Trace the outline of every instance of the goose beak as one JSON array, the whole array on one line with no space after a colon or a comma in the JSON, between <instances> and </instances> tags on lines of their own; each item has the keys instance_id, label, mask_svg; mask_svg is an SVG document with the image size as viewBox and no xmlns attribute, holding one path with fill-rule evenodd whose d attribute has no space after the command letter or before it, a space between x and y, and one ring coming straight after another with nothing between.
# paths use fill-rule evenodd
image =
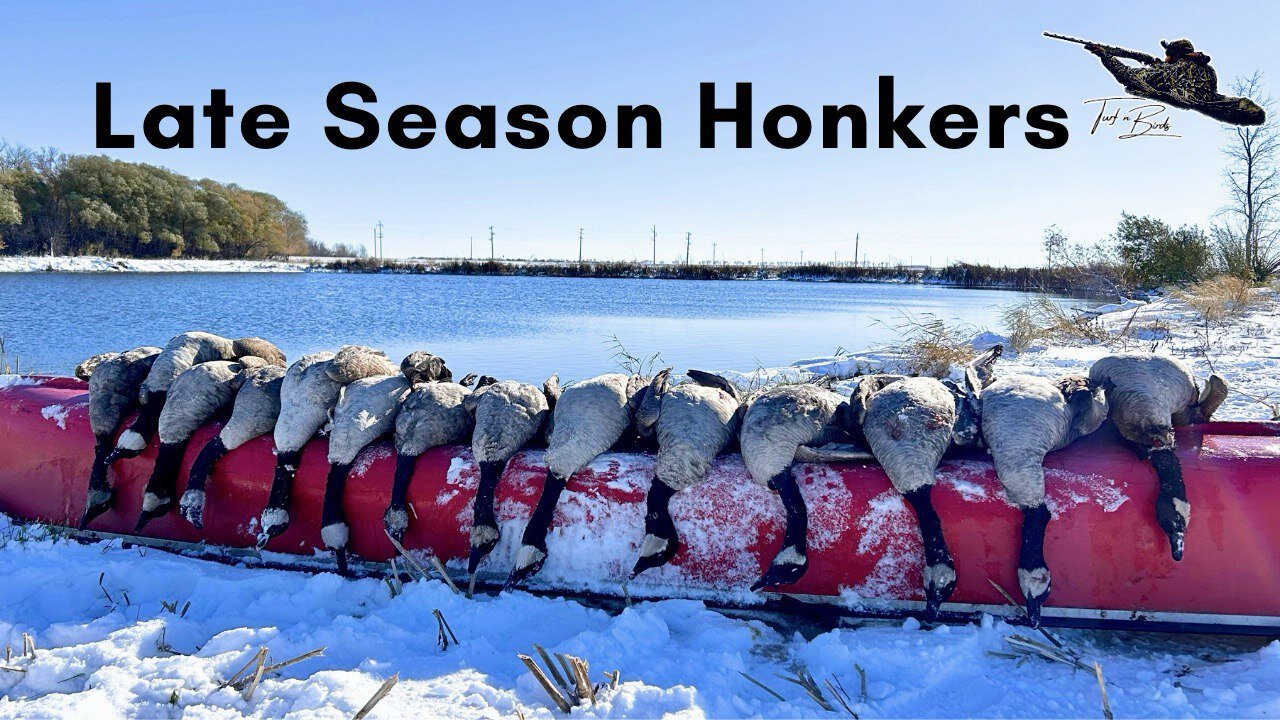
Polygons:
<instances>
[{"instance_id":1,"label":"goose beak","mask_svg":"<svg viewBox=\"0 0 1280 720\"><path fill-rule=\"evenodd\" d=\"M517 554L517 562L515 567L504 586L504 589L512 589L522 584L541 570L547 557L546 551L531 545L526 545L521 547Z\"/></svg>"},{"instance_id":2,"label":"goose beak","mask_svg":"<svg viewBox=\"0 0 1280 720\"><path fill-rule=\"evenodd\" d=\"M257 537L257 547L260 551L273 539L286 531L290 524L290 519L287 511L269 507L261 514L259 521L261 529Z\"/></svg>"},{"instance_id":3,"label":"goose beak","mask_svg":"<svg viewBox=\"0 0 1280 720\"><path fill-rule=\"evenodd\" d=\"M140 515L134 529L134 534L140 534L149 523L164 514L168 510L168 506L151 511L143 511Z\"/></svg>"},{"instance_id":4,"label":"goose beak","mask_svg":"<svg viewBox=\"0 0 1280 720\"><path fill-rule=\"evenodd\" d=\"M783 563L772 565L766 573L750 587L753 592L776 586L792 584L800 579L807 569L807 564L800 564Z\"/></svg>"},{"instance_id":5,"label":"goose beak","mask_svg":"<svg viewBox=\"0 0 1280 720\"><path fill-rule=\"evenodd\" d=\"M109 510L113 505L114 496L112 490L92 490L87 494L86 507L78 528L84 530L89 523Z\"/></svg>"},{"instance_id":6,"label":"goose beak","mask_svg":"<svg viewBox=\"0 0 1280 720\"><path fill-rule=\"evenodd\" d=\"M647 535L642 546L643 555L639 558L629 576L632 580L645 571L654 568L660 567L669 563L677 552L679 545L677 540Z\"/></svg>"},{"instance_id":7,"label":"goose beak","mask_svg":"<svg viewBox=\"0 0 1280 720\"><path fill-rule=\"evenodd\" d=\"M1174 561L1181 561L1183 557L1185 542L1185 532L1173 532L1168 534L1171 550L1171 556Z\"/></svg>"},{"instance_id":8,"label":"goose beak","mask_svg":"<svg viewBox=\"0 0 1280 720\"><path fill-rule=\"evenodd\" d=\"M1041 596L1029 597L1026 598L1026 610L1030 625L1033 629L1041 626L1041 610L1047 595L1039 595Z\"/></svg>"},{"instance_id":9,"label":"goose beak","mask_svg":"<svg viewBox=\"0 0 1280 720\"><path fill-rule=\"evenodd\" d=\"M473 578L477 571L479 565L490 553L496 545L496 541L484 546L473 546L470 551L468 566L468 571Z\"/></svg>"}]
</instances>

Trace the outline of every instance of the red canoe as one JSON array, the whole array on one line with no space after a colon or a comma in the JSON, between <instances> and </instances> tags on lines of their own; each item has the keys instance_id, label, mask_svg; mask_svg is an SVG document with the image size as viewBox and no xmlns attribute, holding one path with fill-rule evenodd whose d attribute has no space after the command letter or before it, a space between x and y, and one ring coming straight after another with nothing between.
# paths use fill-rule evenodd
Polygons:
<instances>
[{"instance_id":1,"label":"red canoe","mask_svg":"<svg viewBox=\"0 0 1280 720\"><path fill-rule=\"evenodd\" d=\"M1220 422L1180 429L1178 441L1192 512L1184 561L1173 562L1153 512L1157 486L1153 471L1109 434L1097 434L1047 458L1049 500L1053 515L1045 546L1054 585L1044 612L1046 622L1136 622L1253 630L1280 626L1280 424ZM810 570L787 594L853 613L899 612L921 606L922 545L913 515L876 464L803 465L798 472L810 509ZM747 592L781 543L783 511L777 497L749 480L738 456L721 457L703 486L676 495L671 508L685 547L668 567L646 573L626 587L631 596L699 598L732 605L760 603L764 596ZM72 378L10 378L0 389L0 510L17 519L72 526L81 515L92 455L85 384ZM653 473L651 456L608 453L570 481L549 538L549 559L533 586L545 590L617 596L643 536L644 495ZM976 454L945 461L934 497L957 568L958 586L945 611L1008 610L990 580L1018 594L1015 571L1021 514L1005 502L989 460ZM274 465L271 439L263 436L227 455L210 478L204 531L196 531L175 512L147 526L147 537L230 548L252 547L258 514L266 503ZM405 547L432 551L457 571L465 566L471 504L479 471L464 447L434 449L420 458L409 496L413 511ZM395 553L381 526L392 483L394 454L388 441L364 450L352 471L344 504L352 524L351 552L368 561L384 561ZM545 471L539 451L526 451L511 461L498 490L498 513L504 540L483 566L489 579L506 577L520 531L536 500ZM304 452L294 495L291 530L269 543L268 550L312 557L320 549L319 522L326 470L326 441L318 438ZM128 534L139 514L140 496L156 454L154 447L116 467L117 507L91 524L94 530ZM202 445L217 431L211 425L198 431L188 449L183 476Z\"/></svg>"}]
</instances>

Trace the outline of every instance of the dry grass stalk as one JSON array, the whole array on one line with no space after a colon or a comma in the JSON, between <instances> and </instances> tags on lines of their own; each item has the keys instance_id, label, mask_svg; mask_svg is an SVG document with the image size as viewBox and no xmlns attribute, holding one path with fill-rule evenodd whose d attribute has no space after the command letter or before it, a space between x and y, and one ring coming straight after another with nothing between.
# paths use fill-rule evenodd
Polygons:
<instances>
[{"instance_id":1,"label":"dry grass stalk","mask_svg":"<svg viewBox=\"0 0 1280 720\"><path fill-rule=\"evenodd\" d=\"M1020 353L1038 339L1059 340L1071 340L1098 343L1108 342L1112 337L1095 317L1091 317L1065 307L1047 297L1036 297L1002 312L1002 323L1009 339L1009 345Z\"/></svg>"},{"instance_id":2,"label":"dry grass stalk","mask_svg":"<svg viewBox=\"0 0 1280 720\"><path fill-rule=\"evenodd\" d=\"M6 664L7 665L0 665L0 671L4 671L22 673L27 673L27 669L15 666L11 666Z\"/></svg>"},{"instance_id":3,"label":"dry grass stalk","mask_svg":"<svg viewBox=\"0 0 1280 720\"><path fill-rule=\"evenodd\" d=\"M267 647L261 646L255 658L255 669L250 680L244 690L244 700L250 701L258 685L262 678L264 672L267 654Z\"/></svg>"},{"instance_id":4,"label":"dry grass stalk","mask_svg":"<svg viewBox=\"0 0 1280 720\"><path fill-rule=\"evenodd\" d=\"M589 667L587 662L581 658L573 657L569 660L574 673L575 683L578 696L587 698L593 707L597 704L595 691L589 679Z\"/></svg>"},{"instance_id":5,"label":"dry grass stalk","mask_svg":"<svg viewBox=\"0 0 1280 720\"><path fill-rule=\"evenodd\" d=\"M571 711L571 707L563 695L556 686L552 684L550 680L532 658L526 655L521 654L517 656L526 666L538 681L559 709L566 714ZM549 663L547 667L552 667Z\"/></svg>"},{"instance_id":6,"label":"dry grass stalk","mask_svg":"<svg viewBox=\"0 0 1280 720\"><path fill-rule=\"evenodd\" d=\"M18 363L18 358L15 354L12 363L10 362L6 353L4 337L0 337L0 374L20 374Z\"/></svg>"},{"instance_id":7,"label":"dry grass stalk","mask_svg":"<svg viewBox=\"0 0 1280 720\"><path fill-rule=\"evenodd\" d=\"M393 599L402 593L403 589L403 584L400 578L400 571L397 565L397 559L394 557L390 559L391 572L388 576L384 577L384 581L389 588L391 598Z\"/></svg>"},{"instance_id":8,"label":"dry grass stalk","mask_svg":"<svg viewBox=\"0 0 1280 720\"><path fill-rule=\"evenodd\" d=\"M787 701L784 697L760 681L743 671L739 671L740 676L741 675L750 682L768 693L779 701L783 702Z\"/></svg>"},{"instance_id":9,"label":"dry grass stalk","mask_svg":"<svg viewBox=\"0 0 1280 720\"><path fill-rule=\"evenodd\" d=\"M989 583L1002 595L1008 604L1012 607L1030 624L1031 618L1023 604L1016 602L1010 594L1000 585L993 580L989 579ZM1062 642L1041 626L1036 626L1038 631L1057 648L1063 648Z\"/></svg>"},{"instance_id":10,"label":"dry grass stalk","mask_svg":"<svg viewBox=\"0 0 1280 720\"><path fill-rule=\"evenodd\" d=\"M947 377L953 365L966 363L972 359L974 352L970 339L974 334L974 328L965 326L953 326L928 312L918 317L904 314L903 318L894 328L903 338L902 352L910 374L934 377Z\"/></svg>"},{"instance_id":11,"label":"dry grass stalk","mask_svg":"<svg viewBox=\"0 0 1280 720\"><path fill-rule=\"evenodd\" d=\"M1105 720L1113 720L1114 716L1110 707L1105 678L1100 664L1095 661L1093 664L1097 680L1100 690L1103 713Z\"/></svg>"},{"instance_id":12,"label":"dry grass stalk","mask_svg":"<svg viewBox=\"0 0 1280 720\"><path fill-rule=\"evenodd\" d=\"M30 634L24 632L22 636L23 640L23 656L35 659L36 655L36 647L34 639Z\"/></svg>"},{"instance_id":13,"label":"dry grass stalk","mask_svg":"<svg viewBox=\"0 0 1280 720\"><path fill-rule=\"evenodd\" d=\"M1244 314L1248 310L1260 303L1261 299L1254 291L1252 283L1237 276L1221 275L1195 284L1175 295L1209 322L1217 322Z\"/></svg>"},{"instance_id":14,"label":"dry grass stalk","mask_svg":"<svg viewBox=\"0 0 1280 720\"><path fill-rule=\"evenodd\" d=\"M461 594L461 592L450 576L442 561L434 554L430 556L430 561L434 567L441 576L445 583L450 587L454 594Z\"/></svg>"},{"instance_id":15,"label":"dry grass stalk","mask_svg":"<svg viewBox=\"0 0 1280 720\"><path fill-rule=\"evenodd\" d=\"M262 671L262 677L277 673L285 668L311 658L323 655L326 648L321 647L287 660L264 667ZM230 684L235 690L242 690L246 688L252 679L251 677L245 677Z\"/></svg>"},{"instance_id":16,"label":"dry grass stalk","mask_svg":"<svg viewBox=\"0 0 1280 720\"><path fill-rule=\"evenodd\" d=\"M794 670L792 677L774 673L776 677L799 686L823 709L828 712L836 712L834 708L822 693L821 689L806 668L800 667Z\"/></svg>"},{"instance_id":17,"label":"dry grass stalk","mask_svg":"<svg viewBox=\"0 0 1280 720\"><path fill-rule=\"evenodd\" d=\"M443 614L438 608L432 611L438 623L438 644L443 652L451 645L459 645L460 643L453 632Z\"/></svg>"},{"instance_id":18,"label":"dry grass stalk","mask_svg":"<svg viewBox=\"0 0 1280 720\"><path fill-rule=\"evenodd\" d=\"M417 571L421 579L427 579L429 575L419 561L409 554L402 544L392 535L384 530L384 532L393 545L399 556L404 559L406 567Z\"/></svg>"},{"instance_id":19,"label":"dry grass stalk","mask_svg":"<svg viewBox=\"0 0 1280 720\"><path fill-rule=\"evenodd\" d=\"M230 677L218 686L219 689L231 686L239 681L242 675L252 667L257 658L256 653L249 658L247 662Z\"/></svg>"},{"instance_id":20,"label":"dry grass stalk","mask_svg":"<svg viewBox=\"0 0 1280 720\"><path fill-rule=\"evenodd\" d=\"M581 658L558 653L550 654L542 646L534 644L534 648L546 668L545 672L529 655L517 655L544 688L555 703L563 712L568 713L572 707L588 702L596 706L598 692L605 688L616 688L620 680L620 672L604 673L609 682L597 685L592 683L590 679L588 662Z\"/></svg>"},{"instance_id":21,"label":"dry grass stalk","mask_svg":"<svg viewBox=\"0 0 1280 720\"><path fill-rule=\"evenodd\" d=\"M162 628L160 636L157 640L156 645L157 651L167 653L173 655L185 655L168 644L166 640L167 628Z\"/></svg>"},{"instance_id":22,"label":"dry grass stalk","mask_svg":"<svg viewBox=\"0 0 1280 720\"><path fill-rule=\"evenodd\" d=\"M852 709L849 695L839 680L833 676L825 681L825 684L832 695L851 718L860 719L856 712Z\"/></svg>"},{"instance_id":23,"label":"dry grass stalk","mask_svg":"<svg viewBox=\"0 0 1280 720\"><path fill-rule=\"evenodd\" d=\"M536 651L555 679L558 685L563 686L567 684L566 679L562 676L548 653L542 646L535 643L533 646Z\"/></svg>"},{"instance_id":24,"label":"dry grass stalk","mask_svg":"<svg viewBox=\"0 0 1280 720\"><path fill-rule=\"evenodd\" d=\"M424 566L406 550L402 543L389 533L384 532L393 545L400 557L404 558L406 565L416 570L424 580L430 576ZM444 581L455 594L461 594L460 590L452 580L445 568L438 558L432 555L431 562Z\"/></svg>"},{"instance_id":25,"label":"dry grass stalk","mask_svg":"<svg viewBox=\"0 0 1280 720\"><path fill-rule=\"evenodd\" d=\"M99 586L107 600L110 604L114 605L115 601L105 587L104 582L105 572L101 572L98 579Z\"/></svg>"},{"instance_id":26,"label":"dry grass stalk","mask_svg":"<svg viewBox=\"0 0 1280 720\"><path fill-rule=\"evenodd\" d=\"M398 683L399 677L397 673L382 683L382 684L369 700L355 713L352 720L363 720L373 710L376 705L388 695L393 687Z\"/></svg>"},{"instance_id":27,"label":"dry grass stalk","mask_svg":"<svg viewBox=\"0 0 1280 720\"><path fill-rule=\"evenodd\" d=\"M867 675L865 669L859 664L855 663L854 667L860 678L860 693L859 702L862 703L867 701L868 697L868 688Z\"/></svg>"}]
</instances>

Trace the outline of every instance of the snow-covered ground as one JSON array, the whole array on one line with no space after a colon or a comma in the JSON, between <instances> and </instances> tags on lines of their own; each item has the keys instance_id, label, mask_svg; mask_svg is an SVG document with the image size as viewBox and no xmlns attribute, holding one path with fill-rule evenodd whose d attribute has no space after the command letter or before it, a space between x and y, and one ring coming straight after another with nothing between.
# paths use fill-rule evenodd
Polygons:
<instances>
[{"instance_id":1,"label":"snow-covered ground","mask_svg":"<svg viewBox=\"0 0 1280 720\"><path fill-rule=\"evenodd\" d=\"M228 566L103 543L84 545L45 537L39 529L5 525L0 518L0 639L13 653L0 666L0 717L350 718L386 679L398 673L399 681L370 717L530 718L560 715L516 655L533 651L533 643L590 661L592 680L602 682L606 671L621 671L619 687L601 690L597 705L574 709L574 717L840 717L822 709L798 686L779 677L804 669L835 704L827 682L847 690L853 710L862 717L941 717L945 716L1100 717L1103 705L1094 674L1045 659L1010 659L1008 638L1028 631L991 620L969 626L923 628L913 621L834 629L786 627L727 617L694 601L640 602L616 615L571 601L513 592L467 600L436 581L412 582L396 597L382 581ZM1073 631L1057 633L1086 663L1099 662L1106 676L1109 701L1116 717L1235 717L1280 714L1280 641ZM1265 290L1263 303L1243 316L1206 328L1184 304L1170 299L1108 313L1100 321L1118 334L1111 346L1076 342L1034 347L1000 362L1001 371L1055 375L1086 370L1091 361L1116 348L1165 350L1189 359L1202 376L1212 368L1227 377L1234 391L1218 417L1268 419L1280 397L1280 322L1275 295ZM808 361L766 372L776 377L890 368L903 359L889 349ZM269 665L323 647L325 653L265 676L251 696L223 685L262 648L267 647ZM437 645L436 609L442 613L460 642L443 650ZM768 685L782 701L746 680L743 672ZM35 641L34 657L23 652L25 633Z\"/></svg>"},{"instance_id":2,"label":"snow-covered ground","mask_svg":"<svg viewBox=\"0 0 1280 720\"><path fill-rule=\"evenodd\" d=\"M1131 301L1102 307L1110 310L1096 320L1112 337L1105 343L1057 338L1053 343L1038 341L1020 353L1008 349L996 366L998 374L1025 374L1054 377L1070 374L1086 374L1093 361L1113 352L1153 351L1173 355L1189 363L1201 379L1215 372L1225 377L1232 388L1227 400L1215 415L1215 419L1268 420L1280 413L1280 294L1271 289L1256 290L1257 304L1237 316L1210 323L1181 300L1169 296L1146 303ZM827 375L848 379L858 373L878 371L906 372L907 359L896 348L878 348L842 356L802 360L789 367L733 374L737 381L749 384L763 379L797 379ZM973 338L974 349L984 349L996 343L1008 344L1006 338L996 332L984 331ZM854 380L836 384L838 388L851 390Z\"/></svg>"},{"instance_id":3,"label":"snow-covered ground","mask_svg":"<svg viewBox=\"0 0 1280 720\"><path fill-rule=\"evenodd\" d=\"M296 262L282 262L258 260L145 259L109 258L90 256L58 257L30 256L0 256L0 273L33 272L147 272L158 273L181 272L299 272L307 269L308 265Z\"/></svg>"},{"instance_id":4,"label":"snow-covered ground","mask_svg":"<svg viewBox=\"0 0 1280 720\"><path fill-rule=\"evenodd\" d=\"M575 709L574 717L833 717L783 676L807 669L834 705L828 679L848 691L853 710L863 717L975 716L1100 717L1100 692L1094 674L1042 659L1020 661L987 653L1010 651L1006 638L1027 631L996 622L924 630L914 620L809 633L724 616L692 601L639 602L619 614L519 592L467 600L436 581L411 583L395 598L383 582L220 565L107 544L85 545L32 537L14 526L0 547L0 576L5 598L0 615L0 642L13 646L13 655L0 669L0 717L350 718L387 678L399 674L399 682L370 717L492 718L553 717L548 698L517 657L537 645L589 661L593 681L604 682L604 672L621 671L619 687L600 691L597 706ZM1280 712L1280 642L1076 631L1059 633L1085 660L1102 664L1112 708L1118 717L1258 716ZM251 697L223 685L262 648L268 648L268 665L323 647L325 653L264 677ZM460 643L443 651L438 645L434 610L441 611ZM780 701L743 678L744 671L785 698ZM34 658L22 655L24 632L35 640ZM866 673L865 698L858 668Z\"/></svg>"}]
</instances>

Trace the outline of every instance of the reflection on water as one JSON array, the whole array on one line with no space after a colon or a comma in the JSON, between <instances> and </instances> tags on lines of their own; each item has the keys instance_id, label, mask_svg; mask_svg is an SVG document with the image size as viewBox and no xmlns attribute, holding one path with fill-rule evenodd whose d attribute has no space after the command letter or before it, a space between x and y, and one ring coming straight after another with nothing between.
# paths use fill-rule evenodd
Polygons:
<instances>
[{"instance_id":1,"label":"reflection on water","mask_svg":"<svg viewBox=\"0 0 1280 720\"><path fill-rule=\"evenodd\" d=\"M179 331L201 329L229 336L260 335L278 343L290 357L347 343L361 343L383 348L397 360L412 349L427 349L444 356L458 375L471 371L537 382L554 371L569 380L615 369L613 337L636 356L660 352L665 363L679 368L748 369L895 341L903 315L930 314L980 327L997 327L1001 310L1026 298L1023 293L950 289L924 286L763 281L704 281L331 274L0 274L0 336L24 369L68 373L76 362L95 352L164 342Z\"/></svg>"}]
</instances>

